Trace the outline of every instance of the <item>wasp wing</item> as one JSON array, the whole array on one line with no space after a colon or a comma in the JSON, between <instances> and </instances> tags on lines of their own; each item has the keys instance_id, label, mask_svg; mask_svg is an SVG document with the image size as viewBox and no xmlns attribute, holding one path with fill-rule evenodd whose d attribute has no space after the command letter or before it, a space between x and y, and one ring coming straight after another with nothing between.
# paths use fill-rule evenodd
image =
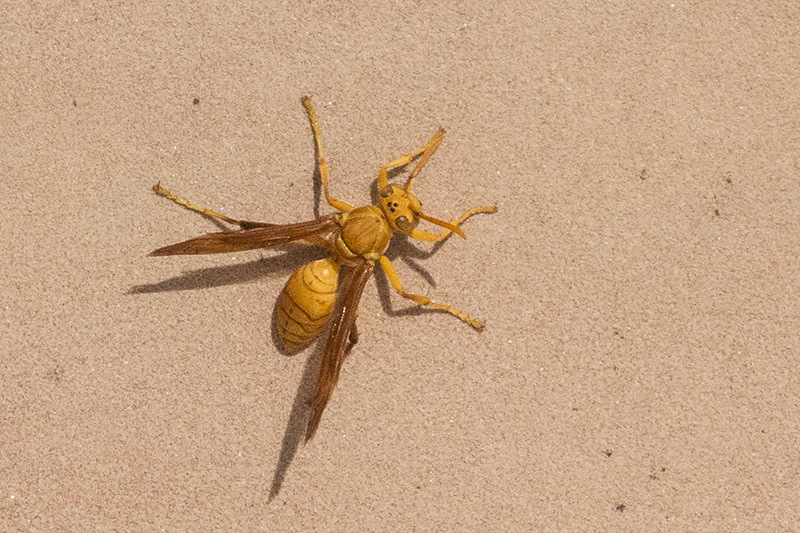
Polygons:
<instances>
[{"instance_id":1,"label":"wasp wing","mask_svg":"<svg viewBox=\"0 0 800 533\"><path fill-rule=\"evenodd\" d=\"M266 225L266 223L250 223L250 228L236 231L211 233L158 249L148 254L152 256L227 253L274 246L306 238L311 236L329 233L339 227L337 215L327 215L311 221L293 224L275 225ZM255 224L264 224L264 227L251 227Z\"/></svg>"},{"instance_id":2,"label":"wasp wing","mask_svg":"<svg viewBox=\"0 0 800 533\"><path fill-rule=\"evenodd\" d=\"M340 304L334 316L315 387L314 395L311 401L311 410L305 438L306 443L313 437L319 425L322 414L331 396L339 377L341 366L356 338L353 336L359 303L366 283L374 269L374 262L363 260L356 267L348 268L348 275L340 297Z\"/></svg>"}]
</instances>

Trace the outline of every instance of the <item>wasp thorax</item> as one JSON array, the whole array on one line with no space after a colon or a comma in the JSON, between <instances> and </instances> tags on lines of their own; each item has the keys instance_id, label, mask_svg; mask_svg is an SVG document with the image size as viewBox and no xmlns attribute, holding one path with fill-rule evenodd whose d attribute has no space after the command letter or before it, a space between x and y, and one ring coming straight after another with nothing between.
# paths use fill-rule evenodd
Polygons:
<instances>
[{"instance_id":1,"label":"wasp thorax","mask_svg":"<svg viewBox=\"0 0 800 533\"><path fill-rule=\"evenodd\" d=\"M388 245L391 235L381 218L379 209L374 206L364 206L346 213L341 222L342 226L340 236L350 253L367 257L375 253L379 255L383 253Z\"/></svg>"}]
</instances>

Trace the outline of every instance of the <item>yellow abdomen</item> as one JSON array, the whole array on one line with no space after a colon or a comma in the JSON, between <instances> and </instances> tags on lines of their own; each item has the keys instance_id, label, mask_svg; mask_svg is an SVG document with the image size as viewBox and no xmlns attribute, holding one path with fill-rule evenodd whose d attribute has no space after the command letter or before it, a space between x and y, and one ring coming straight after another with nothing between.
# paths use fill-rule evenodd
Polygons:
<instances>
[{"instance_id":1,"label":"yellow abdomen","mask_svg":"<svg viewBox=\"0 0 800 533\"><path fill-rule=\"evenodd\" d=\"M340 266L332 257L307 264L295 270L287 282L279 297L276 309L278 334L286 350L293 351L300 349L314 339L328 320L334 308Z\"/></svg>"}]
</instances>

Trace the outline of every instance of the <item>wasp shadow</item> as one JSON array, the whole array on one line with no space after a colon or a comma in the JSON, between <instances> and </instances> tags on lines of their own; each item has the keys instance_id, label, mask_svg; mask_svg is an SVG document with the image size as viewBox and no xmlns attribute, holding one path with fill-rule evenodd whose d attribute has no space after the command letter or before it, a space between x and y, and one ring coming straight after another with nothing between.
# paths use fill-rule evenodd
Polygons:
<instances>
[{"instance_id":1,"label":"wasp shadow","mask_svg":"<svg viewBox=\"0 0 800 533\"><path fill-rule=\"evenodd\" d=\"M130 288L126 293L130 295L192 290L200 290L223 286L250 283L266 277L285 275L310 262L328 256L329 252L320 248L298 245L286 245L284 251L297 253L286 253L272 257L259 259L241 264L204 268L185 272L180 275L158 283L137 285ZM278 495L288 470L305 435L305 426L309 413L309 405L321 361L325 343L317 343L313 353L308 359L296 393L284 436L268 499L270 501ZM281 354L291 356L298 352L285 350L277 334L276 314L273 308L272 331L272 339Z\"/></svg>"},{"instance_id":2,"label":"wasp shadow","mask_svg":"<svg viewBox=\"0 0 800 533\"><path fill-rule=\"evenodd\" d=\"M286 245L282 250L286 253L270 257L264 257L244 263L214 267L203 268L184 272L180 275L158 283L135 285L126 292L130 295L192 290L199 290L231 285L236 285L250 283L262 278L286 274L309 262L325 256L325 251L314 247L299 245Z\"/></svg>"},{"instance_id":3,"label":"wasp shadow","mask_svg":"<svg viewBox=\"0 0 800 533\"><path fill-rule=\"evenodd\" d=\"M313 354L307 359L289 416L281 447L277 464L274 472L268 499L268 503L278 496L290 466L299 448L305 437L307 424L310 413L310 404L326 343L318 340L314 346ZM327 325L319 339L327 338Z\"/></svg>"}]
</instances>

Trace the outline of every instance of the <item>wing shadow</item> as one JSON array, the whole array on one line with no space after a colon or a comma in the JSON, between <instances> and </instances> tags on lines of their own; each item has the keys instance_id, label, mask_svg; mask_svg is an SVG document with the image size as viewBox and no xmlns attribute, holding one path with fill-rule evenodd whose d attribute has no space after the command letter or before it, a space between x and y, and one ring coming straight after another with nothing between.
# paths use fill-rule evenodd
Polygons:
<instances>
[{"instance_id":1,"label":"wing shadow","mask_svg":"<svg viewBox=\"0 0 800 533\"><path fill-rule=\"evenodd\" d=\"M305 366L290 413L283 439L268 498L268 503L278 496L289 468L305 436L310 409L310 403L319 371L326 342L318 339L327 339L330 328L326 327L314 344L313 353L307 360Z\"/></svg>"},{"instance_id":2,"label":"wing shadow","mask_svg":"<svg viewBox=\"0 0 800 533\"><path fill-rule=\"evenodd\" d=\"M309 246L297 245L285 246L286 253L270 257L264 257L244 263L224 266L203 268L184 272L180 275L158 283L135 285L125 293L131 295L178 291L207 289L216 287L249 283L256 281L261 278L287 274L306 263L325 257L328 253L323 249Z\"/></svg>"}]
</instances>

